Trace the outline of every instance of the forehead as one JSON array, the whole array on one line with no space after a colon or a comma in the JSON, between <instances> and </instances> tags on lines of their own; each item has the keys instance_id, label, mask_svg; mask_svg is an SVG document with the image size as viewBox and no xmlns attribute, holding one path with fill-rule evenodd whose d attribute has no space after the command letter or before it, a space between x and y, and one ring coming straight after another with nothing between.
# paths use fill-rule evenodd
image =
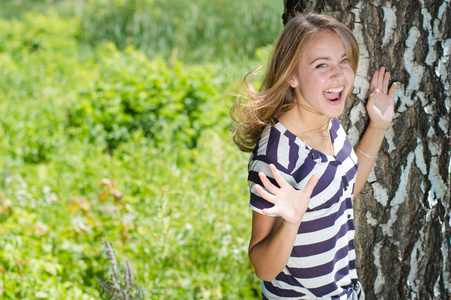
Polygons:
<instances>
[{"instance_id":1,"label":"forehead","mask_svg":"<svg viewBox=\"0 0 451 300\"><path fill-rule=\"evenodd\" d=\"M319 57L330 57L328 58L340 57L347 53L343 42L339 36L335 32L331 31L324 31L313 36L306 46L303 55L303 59L310 60L315 59Z\"/></svg>"}]
</instances>

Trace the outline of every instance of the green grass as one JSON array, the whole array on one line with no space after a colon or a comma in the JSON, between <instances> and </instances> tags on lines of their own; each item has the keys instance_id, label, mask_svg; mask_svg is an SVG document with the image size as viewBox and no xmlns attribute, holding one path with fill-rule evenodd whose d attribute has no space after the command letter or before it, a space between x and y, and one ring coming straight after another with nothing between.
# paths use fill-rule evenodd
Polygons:
<instances>
[{"instance_id":1,"label":"green grass","mask_svg":"<svg viewBox=\"0 0 451 300\"><path fill-rule=\"evenodd\" d=\"M132 1L126 0L116 0L117 6L111 5L109 1L100 1L86 2L79 15L82 24L81 29L80 39L94 45L101 41L106 40L114 42L120 49L124 49L127 45L132 44L150 56L162 55L167 59L179 59L187 63L224 60L239 61L244 57L253 57L256 48L261 47L273 42L282 25L281 18L283 11L283 1L273 1L263 0L253 1L205 0L172 2L163 0Z\"/></svg>"},{"instance_id":2,"label":"green grass","mask_svg":"<svg viewBox=\"0 0 451 300\"><path fill-rule=\"evenodd\" d=\"M250 231L246 170L248 155L239 152L233 144L228 129L228 111L235 99L227 93L239 91L242 76L264 59L267 48L259 48L272 41L281 23L273 1L248 3L240 1L178 1L180 10L172 10L166 1L148 2L118 1L108 7L104 1L85 2L9 1L1 3L12 9L2 11L0 21L0 122L0 270L0 295L2 299L99 299L103 294L98 280L110 278L109 262L104 244L105 238L111 243L120 262L130 261L146 299L258 299L259 283L247 258L247 247ZM114 15L125 11L137 21L143 31L124 29L120 16ZM125 30L116 37L104 30L115 26Z\"/></svg>"},{"instance_id":3,"label":"green grass","mask_svg":"<svg viewBox=\"0 0 451 300\"><path fill-rule=\"evenodd\" d=\"M11 19L23 19L26 12L41 13L48 13L49 9L63 16L76 16L79 21L77 37L81 42L94 46L107 41L112 42L121 50L132 44L152 58L159 54L168 60L180 60L189 64L210 61L220 62L229 61L233 64L255 58L255 49L271 44L282 28L283 1L258 0L254 1L222 0L169 1L163 0L97 0L93 1L81 0L70 1L66 0L55 1L41 0L3 0L1 4L4 9L0 11L0 17Z\"/></svg>"}]
</instances>

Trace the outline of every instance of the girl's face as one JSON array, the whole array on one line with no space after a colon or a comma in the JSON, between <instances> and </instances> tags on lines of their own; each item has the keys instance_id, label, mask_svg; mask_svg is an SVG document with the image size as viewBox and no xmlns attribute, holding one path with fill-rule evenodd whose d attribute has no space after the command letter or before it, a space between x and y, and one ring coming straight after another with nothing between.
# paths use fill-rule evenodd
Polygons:
<instances>
[{"instance_id":1,"label":"girl's face","mask_svg":"<svg viewBox=\"0 0 451 300\"><path fill-rule=\"evenodd\" d=\"M350 63L348 60L343 42L337 34L331 31L326 31L316 35L309 43L304 50L294 77L289 82L292 87L295 88L297 100L300 105L313 109L321 114L330 118L339 116L342 112L344 108L346 98L352 87L355 75Z\"/></svg>"}]
</instances>

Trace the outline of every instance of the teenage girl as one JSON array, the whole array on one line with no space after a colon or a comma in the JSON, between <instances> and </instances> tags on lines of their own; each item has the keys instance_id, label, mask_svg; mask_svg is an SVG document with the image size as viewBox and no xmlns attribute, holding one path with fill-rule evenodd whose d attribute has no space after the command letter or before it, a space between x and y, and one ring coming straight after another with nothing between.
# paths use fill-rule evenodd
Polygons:
<instances>
[{"instance_id":1,"label":"teenage girl","mask_svg":"<svg viewBox=\"0 0 451 300\"><path fill-rule=\"evenodd\" d=\"M262 289L263 299L364 299L364 294L357 277L354 241L354 223L352 201L360 192L372 167L386 131L392 121L396 83L389 88L390 74L382 67L374 72L370 86L370 94L366 107L371 121L354 151L337 117L342 113L347 99L351 92L358 64L359 52L357 41L351 31L343 24L331 17L315 14L294 16L286 25L276 43L261 88L255 92L249 79L255 72L250 72L244 79L248 102L244 104L240 95L232 111L232 117L235 121L234 140L240 150L252 152L249 163L250 206L253 211L252 232L249 247L249 256L258 277L263 280Z\"/></svg>"}]
</instances>

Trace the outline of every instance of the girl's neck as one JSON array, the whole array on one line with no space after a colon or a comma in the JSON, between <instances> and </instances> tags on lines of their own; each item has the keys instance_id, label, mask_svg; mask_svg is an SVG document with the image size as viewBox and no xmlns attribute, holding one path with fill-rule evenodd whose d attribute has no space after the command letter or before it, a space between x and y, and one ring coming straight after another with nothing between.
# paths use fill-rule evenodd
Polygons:
<instances>
[{"instance_id":1,"label":"girl's neck","mask_svg":"<svg viewBox=\"0 0 451 300\"><path fill-rule=\"evenodd\" d=\"M300 107L297 105L287 112L294 118L296 123L300 124L305 130L311 134L316 134L323 135L327 134L329 125L330 118L313 111Z\"/></svg>"},{"instance_id":2,"label":"girl's neck","mask_svg":"<svg viewBox=\"0 0 451 300\"><path fill-rule=\"evenodd\" d=\"M333 156L334 152L332 142L330 135L330 131L328 129L328 123L325 125L327 126L325 130L319 130L317 134L311 133L296 121L295 122L294 118L287 112L283 114L292 122L288 126L284 126L297 136L311 147L325 154ZM293 130L292 126L293 124L298 127Z\"/></svg>"}]
</instances>

